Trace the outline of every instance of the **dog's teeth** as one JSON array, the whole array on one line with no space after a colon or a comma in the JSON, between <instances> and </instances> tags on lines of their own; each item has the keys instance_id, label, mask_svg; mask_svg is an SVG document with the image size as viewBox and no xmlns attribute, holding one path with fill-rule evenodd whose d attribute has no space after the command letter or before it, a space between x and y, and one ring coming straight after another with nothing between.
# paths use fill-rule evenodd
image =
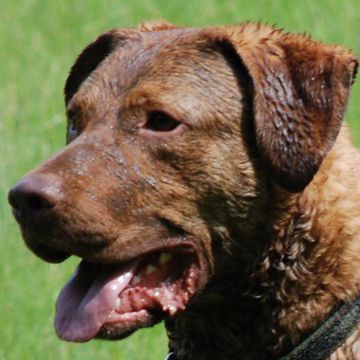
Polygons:
<instances>
[{"instance_id":1,"label":"dog's teeth","mask_svg":"<svg viewBox=\"0 0 360 360\"><path fill-rule=\"evenodd\" d=\"M120 309L121 307L121 301L119 297L116 299L116 305L115 303L116 309Z\"/></svg>"},{"instance_id":2,"label":"dog's teeth","mask_svg":"<svg viewBox=\"0 0 360 360\"><path fill-rule=\"evenodd\" d=\"M156 267L150 264L146 267L145 273L147 274L145 275L148 275L156 271L157 269Z\"/></svg>"},{"instance_id":3,"label":"dog's teeth","mask_svg":"<svg viewBox=\"0 0 360 360\"><path fill-rule=\"evenodd\" d=\"M164 264L172 259L172 254L164 252L162 253L161 254L159 260L159 264L161 265L165 265Z\"/></svg>"},{"instance_id":4,"label":"dog's teeth","mask_svg":"<svg viewBox=\"0 0 360 360\"><path fill-rule=\"evenodd\" d=\"M171 317L173 315L177 312L177 308L173 305L167 305L162 309L165 311L169 313Z\"/></svg>"},{"instance_id":5,"label":"dog's teeth","mask_svg":"<svg viewBox=\"0 0 360 360\"><path fill-rule=\"evenodd\" d=\"M170 305L168 309L171 316L175 314L177 310L175 306L171 305Z\"/></svg>"},{"instance_id":6,"label":"dog's teeth","mask_svg":"<svg viewBox=\"0 0 360 360\"><path fill-rule=\"evenodd\" d=\"M134 285L138 284L141 280L141 276L139 275L135 275L132 281L133 286Z\"/></svg>"}]
</instances>

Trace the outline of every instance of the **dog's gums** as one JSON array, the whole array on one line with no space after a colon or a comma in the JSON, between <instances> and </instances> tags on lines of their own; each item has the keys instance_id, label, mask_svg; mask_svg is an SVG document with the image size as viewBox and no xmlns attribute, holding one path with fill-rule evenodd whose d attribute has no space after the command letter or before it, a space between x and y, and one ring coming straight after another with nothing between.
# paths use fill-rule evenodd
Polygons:
<instances>
[{"instance_id":1,"label":"dog's gums","mask_svg":"<svg viewBox=\"0 0 360 360\"><path fill-rule=\"evenodd\" d=\"M58 297L56 308L55 328L60 338L67 341L84 342L96 337L111 339L122 337L141 327L148 326L162 319L166 316L172 316L177 312L183 310L190 299L197 289L200 270L196 255L191 248L179 248L168 251L157 252L146 255L139 259L118 265L102 265L92 264L83 260Z\"/></svg>"}]
</instances>

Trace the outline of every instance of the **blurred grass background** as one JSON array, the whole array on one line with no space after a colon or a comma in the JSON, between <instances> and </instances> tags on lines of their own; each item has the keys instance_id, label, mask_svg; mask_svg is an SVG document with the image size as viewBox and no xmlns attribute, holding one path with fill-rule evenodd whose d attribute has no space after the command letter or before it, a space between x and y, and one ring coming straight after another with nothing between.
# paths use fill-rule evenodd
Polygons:
<instances>
[{"instance_id":1,"label":"blurred grass background","mask_svg":"<svg viewBox=\"0 0 360 360\"><path fill-rule=\"evenodd\" d=\"M15 222L11 217L6 197L9 187L26 172L45 159L64 144L65 119L62 94L64 81L71 65L80 50L101 32L112 27L132 26L144 20L163 18L178 24L197 26L260 20L294 32L305 32L324 42L344 44L360 56L360 0L303 0L298 2L286 0L236 0L197 0L189 1L153 0L111 1L89 0L66 1L56 0L1 0L0 9L0 219L0 359L34 360L51 359L133 359L152 360L164 358L166 353L166 337L161 326L138 332L128 339L114 343L95 341L80 345L63 343L56 338L52 324L54 304L58 291L74 269L77 259L72 259L61 265L50 265L42 262L25 249ZM351 126L356 143L360 145L360 80L354 86L346 117Z\"/></svg>"}]
</instances>

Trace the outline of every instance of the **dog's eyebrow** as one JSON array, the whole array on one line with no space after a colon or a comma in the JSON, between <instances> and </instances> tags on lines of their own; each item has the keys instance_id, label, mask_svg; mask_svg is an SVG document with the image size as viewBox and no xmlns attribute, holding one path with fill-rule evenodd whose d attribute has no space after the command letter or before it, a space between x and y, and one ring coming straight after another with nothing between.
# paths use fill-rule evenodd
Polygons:
<instances>
[{"instance_id":1,"label":"dog's eyebrow","mask_svg":"<svg viewBox=\"0 0 360 360\"><path fill-rule=\"evenodd\" d=\"M65 110L65 114L67 118L71 118L79 114L82 110L82 105L78 100L77 98L73 98L67 106Z\"/></svg>"}]
</instances>

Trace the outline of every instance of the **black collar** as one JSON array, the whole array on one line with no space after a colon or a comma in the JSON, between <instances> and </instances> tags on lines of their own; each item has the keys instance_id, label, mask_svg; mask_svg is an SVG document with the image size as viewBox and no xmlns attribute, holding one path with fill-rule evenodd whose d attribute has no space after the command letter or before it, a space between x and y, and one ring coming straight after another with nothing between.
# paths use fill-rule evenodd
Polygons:
<instances>
[{"instance_id":1,"label":"black collar","mask_svg":"<svg viewBox=\"0 0 360 360\"><path fill-rule=\"evenodd\" d=\"M307 338L288 354L280 358L279 360L322 360L326 359L340 346L341 346L354 330L356 326L360 321L360 294L352 301L339 305L335 311L322 322L319 327L312 332Z\"/></svg>"},{"instance_id":2,"label":"black collar","mask_svg":"<svg viewBox=\"0 0 360 360\"><path fill-rule=\"evenodd\" d=\"M339 305L335 311L322 322L318 328L311 333L308 337L289 353L279 359L280 360L325 360L340 346L341 346L354 330L356 326L360 321L360 294L352 301ZM176 355L171 351L164 360L177 360Z\"/></svg>"}]
</instances>

